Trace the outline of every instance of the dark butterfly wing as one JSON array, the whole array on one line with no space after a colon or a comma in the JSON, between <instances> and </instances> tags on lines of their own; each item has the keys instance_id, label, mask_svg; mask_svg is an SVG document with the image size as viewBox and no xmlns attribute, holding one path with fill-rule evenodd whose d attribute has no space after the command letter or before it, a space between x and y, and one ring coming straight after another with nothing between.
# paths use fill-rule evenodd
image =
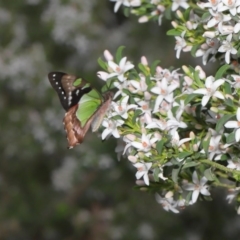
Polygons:
<instances>
[{"instance_id":1,"label":"dark butterfly wing","mask_svg":"<svg viewBox=\"0 0 240 240\"><path fill-rule=\"evenodd\" d=\"M78 108L78 105L73 106L65 115L64 119L63 120L64 127L66 132L69 146L68 147L69 149L74 147L77 145L82 143L86 134L92 124L92 131L96 131L99 127L101 124L103 120L103 118L111 103L113 95L111 92L108 92L103 95L104 102L102 104L99 108L88 120L84 127L81 126L81 122L77 119L76 112Z\"/></svg>"},{"instance_id":2,"label":"dark butterfly wing","mask_svg":"<svg viewBox=\"0 0 240 240\"><path fill-rule=\"evenodd\" d=\"M82 80L79 84L75 86L74 82L79 78L74 75L70 75L62 72L52 72L48 74L48 78L52 86L58 94L61 103L64 109L67 111L73 106L77 104L82 96L86 93L88 93L92 88L86 82Z\"/></svg>"}]
</instances>

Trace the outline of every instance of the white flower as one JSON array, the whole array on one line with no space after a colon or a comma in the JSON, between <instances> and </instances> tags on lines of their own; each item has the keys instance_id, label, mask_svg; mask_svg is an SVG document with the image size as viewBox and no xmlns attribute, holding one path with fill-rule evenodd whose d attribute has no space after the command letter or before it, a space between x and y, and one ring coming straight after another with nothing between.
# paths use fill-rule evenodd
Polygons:
<instances>
[{"instance_id":1,"label":"white flower","mask_svg":"<svg viewBox=\"0 0 240 240\"><path fill-rule=\"evenodd\" d=\"M199 180L196 171L194 171L192 177L192 179L193 183L189 183L184 186L184 189L188 191L193 191L192 196L192 198L191 203L194 204L197 200L200 193L203 195L208 196L210 195L210 192L208 190L208 185L206 185L207 181L207 179L206 177L202 177L200 181Z\"/></svg>"},{"instance_id":2,"label":"white flower","mask_svg":"<svg viewBox=\"0 0 240 240\"><path fill-rule=\"evenodd\" d=\"M144 77L141 73L139 76L140 76L140 81L132 80L129 81L129 85L130 84L136 89L129 88L129 90L133 93L138 93L140 94L146 91L147 91L148 85L147 87L145 76Z\"/></svg>"},{"instance_id":3,"label":"white flower","mask_svg":"<svg viewBox=\"0 0 240 240\"><path fill-rule=\"evenodd\" d=\"M118 82L114 82L113 84L118 90L115 94L113 99L116 99L119 95L124 96L126 96L126 92L125 94L123 90L126 89L127 89L128 83L128 81L124 81L123 83Z\"/></svg>"},{"instance_id":4,"label":"white flower","mask_svg":"<svg viewBox=\"0 0 240 240\"><path fill-rule=\"evenodd\" d=\"M228 14L229 15L225 15L219 12L216 12L210 9L209 11L213 17L207 24L207 27L210 28L216 26L218 23L223 22L229 21L231 18L232 17Z\"/></svg>"},{"instance_id":5,"label":"white flower","mask_svg":"<svg viewBox=\"0 0 240 240\"><path fill-rule=\"evenodd\" d=\"M229 10L232 15L235 16L237 12L237 8L240 4L240 1L239 0L235 1L237 0L222 0L222 3L224 4L219 4L218 11L222 11L220 12L224 11Z\"/></svg>"},{"instance_id":6,"label":"white flower","mask_svg":"<svg viewBox=\"0 0 240 240\"><path fill-rule=\"evenodd\" d=\"M122 120L117 120L117 121L110 119L104 119L102 125L106 128L102 133L102 139L104 139L109 135L111 134L112 135L116 138L119 138L120 137L117 127L122 125L125 122Z\"/></svg>"},{"instance_id":7,"label":"white flower","mask_svg":"<svg viewBox=\"0 0 240 240\"><path fill-rule=\"evenodd\" d=\"M133 109L137 107L138 106L134 104L128 105L128 102L129 96L126 96L121 99L121 100L116 103L117 102L112 102L112 106L113 106L115 112L113 112L112 116L120 115L122 118L127 119L128 117L128 111L129 109Z\"/></svg>"},{"instance_id":8,"label":"white flower","mask_svg":"<svg viewBox=\"0 0 240 240\"><path fill-rule=\"evenodd\" d=\"M149 152L151 148L153 143L155 143L158 139L154 137L152 138L151 139L151 134L146 135L146 134L143 133L140 141L134 141L130 144L134 147L137 148L138 151Z\"/></svg>"},{"instance_id":9,"label":"white flower","mask_svg":"<svg viewBox=\"0 0 240 240\"><path fill-rule=\"evenodd\" d=\"M231 25L223 25L223 24L221 21L218 25L218 30L221 34L222 35L228 35L233 33L234 31L234 27Z\"/></svg>"},{"instance_id":10,"label":"white flower","mask_svg":"<svg viewBox=\"0 0 240 240\"><path fill-rule=\"evenodd\" d=\"M228 164L227 167L233 169L240 170L240 159L236 159L238 160L228 160Z\"/></svg>"},{"instance_id":11,"label":"white flower","mask_svg":"<svg viewBox=\"0 0 240 240\"><path fill-rule=\"evenodd\" d=\"M202 106L206 106L206 105L212 96L216 97L217 98L224 99L224 97L222 93L218 91L217 90L218 87L224 83L224 81L225 80L221 79L214 81L215 80L213 76L210 76L206 78L205 84L206 88L202 88L194 91L194 93L196 93L204 95L202 99Z\"/></svg>"},{"instance_id":12,"label":"white flower","mask_svg":"<svg viewBox=\"0 0 240 240\"><path fill-rule=\"evenodd\" d=\"M231 76L235 81L236 82L232 83L235 89L236 88L240 88L240 76L238 75L231 75Z\"/></svg>"},{"instance_id":13,"label":"white flower","mask_svg":"<svg viewBox=\"0 0 240 240\"><path fill-rule=\"evenodd\" d=\"M158 15L159 16L158 19L158 24L161 25L163 16L165 15L163 14L165 10L165 7L162 5L157 5L157 9L151 12L152 17L153 16Z\"/></svg>"},{"instance_id":14,"label":"white flower","mask_svg":"<svg viewBox=\"0 0 240 240\"><path fill-rule=\"evenodd\" d=\"M218 136L213 136L211 137L208 150L209 152L208 156L211 161L217 153L217 155L218 155L222 153L221 149L220 148L219 149L220 145L219 143L222 137L221 135L216 135Z\"/></svg>"},{"instance_id":15,"label":"white flower","mask_svg":"<svg viewBox=\"0 0 240 240\"><path fill-rule=\"evenodd\" d=\"M183 48L184 49L187 45L185 40L184 38L185 32L186 31L182 32L181 37L177 36L175 37L176 41L175 50L177 50L176 55L177 58L181 57L180 56L180 54Z\"/></svg>"},{"instance_id":16,"label":"white flower","mask_svg":"<svg viewBox=\"0 0 240 240\"><path fill-rule=\"evenodd\" d=\"M236 142L239 142L240 140L240 108L238 108L237 111L236 115L237 121L230 121L226 122L224 126L227 128L234 128L236 129L235 138Z\"/></svg>"},{"instance_id":17,"label":"white flower","mask_svg":"<svg viewBox=\"0 0 240 240\"><path fill-rule=\"evenodd\" d=\"M170 111L168 111L168 118L167 123L168 129L171 129L172 133L179 128L187 128L187 124L176 117L174 117L172 112Z\"/></svg>"},{"instance_id":18,"label":"white flower","mask_svg":"<svg viewBox=\"0 0 240 240\"><path fill-rule=\"evenodd\" d=\"M191 140L191 138L184 138L180 140L180 139L179 135L177 131L174 131L172 135L172 137L171 141L172 145L176 147L180 147L182 144Z\"/></svg>"},{"instance_id":19,"label":"white flower","mask_svg":"<svg viewBox=\"0 0 240 240\"><path fill-rule=\"evenodd\" d=\"M197 50L196 55L198 57L203 56L203 64L206 65L207 61L214 61L215 59L214 55L217 53L219 46L219 40L216 38L212 38L214 39L206 39L206 43L202 44L200 49ZM212 57L209 60L209 58L211 55Z\"/></svg>"},{"instance_id":20,"label":"white flower","mask_svg":"<svg viewBox=\"0 0 240 240\"><path fill-rule=\"evenodd\" d=\"M140 162L135 164L132 165L138 169L138 170L136 174L136 178L139 179L140 179L142 176L146 185L149 185L149 181L148 172L150 169L152 165L152 163L151 163Z\"/></svg>"},{"instance_id":21,"label":"white flower","mask_svg":"<svg viewBox=\"0 0 240 240\"><path fill-rule=\"evenodd\" d=\"M224 40L222 44L218 50L220 52L226 52L225 55L225 59L226 63L228 63L229 65L230 61L230 54L235 54L237 53L237 49L233 47L231 40L232 38L232 34L231 34L227 36L226 40Z\"/></svg>"},{"instance_id":22,"label":"white flower","mask_svg":"<svg viewBox=\"0 0 240 240\"><path fill-rule=\"evenodd\" d=\"M240 190L239 187L234 189L229 189L229 191L228 189L229 193L226 198L226 200L228 200L229 205L238 195Z\"/></svg>"},{"instance_id":23,"label":"white flower","mask_svg":"<svg viewBox=\"0 0 240 240\"><path fill-rule=\"evenodd\" d=\"M138 99L140 98L136 98L134 99L136 103L141 107L137 108L143 111L142 112L146 114L146 113L150 115L151 115L151 109L149 105L150 105L149 101L145 101Z\"/></svg>"},{"instance_id":24,"label":"white flower","mask_svg":"<svg viewBox=\"0 0 240 240\"><path fill-rule=\"evenodd\" d=\"M116 2L114 8L114 12L117 12L120 7L122 4L127 7L133 6L134 7L140 6L141 5L141 1L139 0L111 0L109 1Z\"/></svg>"},{"instance_id":25,"label":"white flower","mask_svg":"<svg viewBox=\"0 0 240 240\"><path fill-rule=\"evenodd\" d=\"M156 86L151 89L151 93L152 92L158 95L155 101L155 104L153 112L155 113L158 112L159 108L159 105L162 103L163 99L170 103L173 101L173 91L180 86L179 85L178 83L168 85L167 79L165 78L163 78L161 82L159 80L156 84Z\"/></svg>"},{"instance_id":26,"label":"white flower","mask_svg":"<svg viewBox=\"0 0 240 240\"><path fill-rule=\"evenodd\" d=\"M125 75L124 77L125 72L129 71L131 69L135 66L128 61L127 62L127 57L125 57L120 60L119 65L112 61L108 61L108 65L113 72L114 73L110 73L108 77L109 78L116 76L117 76L120 82L124 82L122 81L126 80Z\"/></svg>"},{"instance_id":27,"label":"white flower","mask_svg":"<svg viewBox=\"0 0 240 240\"><path fill-rule=\"evenodd\" d=\"M221 0L209 0L209 1L205 3L206 2L199 2L197 3L200 8L211 8L216 11L218 9L219 5L219 2L220 4Z\"/></svg>"},{"instance_id":28,"label":"white flower","mask_svg":"<svg viewBox=\"0 0 240 240\"><path fill-rule=\"evenodd\" d=\"M177 207L177 203L170 194L167 193L163 199L159 194L155 194L156 200L159 204L161 204L164 210L169 211L169 210L175 213L179 213L179 211L175 208Z\"/></svg>"},{"instance_id":29,"label":"white flower","mask_svg":"<svg viewBox=\"0 0 240 240\"><path fill-rule=\"evenodd\" d=\"M156 128L161 130L164 131L167 127L167 122L163 119L158 119L152 118L152 121L149 122L146 127L148 129L152 129Z\"/></svg>"},{"instance_id":30,"label":"white flower","mask_svg":"<svg viewBox=\"0 0 240 240\"><path fill-rule=\"evenodd\" d=\"M97 74L98 77L105 81L109 78L109 73L102 71L98 71Z\"/></svg>"},{"instance_id":31,"label":"white flower","mask_svg":"<svg viewBox=\"0 0 240 240\"><path fill-rule=\"evenodd\" d=\"M176 11L179 7L183 7L182 8L186 9L190 6L189 5L186 1L188 0L173 0L172 7L172 11Z\"/></svg>"}]
</instances>

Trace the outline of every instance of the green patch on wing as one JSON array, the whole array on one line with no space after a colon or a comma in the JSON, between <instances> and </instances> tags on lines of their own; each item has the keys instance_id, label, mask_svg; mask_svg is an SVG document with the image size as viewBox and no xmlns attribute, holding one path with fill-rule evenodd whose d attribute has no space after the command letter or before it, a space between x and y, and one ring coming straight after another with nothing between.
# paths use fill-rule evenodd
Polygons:
<instances>
[{"instance_id":1,"label":"green patch on wing","mask_svg":"<svg viewBox=\"0 0 240 240\"><path fill-rule=\"evenodd\" d=\"M80 78L76 79L73 83L73 86L77 87L78 86L82 83L82 78Z\"/></svg>"},{"instance_id":2,"label":"green patch on wing","mask_svg":"<svg viewBox=\"0 0 240 240\"><path fill-rule=\"evenodd\" d=\"M102 103L102 98L100 94L94 89L93 89L88 93L83 95L79 102L78 111L77 109L76 115L79 120L81 124L81 127L84 127L87 122L93 115L95 113Z\"/></svg>"}]
</instances>

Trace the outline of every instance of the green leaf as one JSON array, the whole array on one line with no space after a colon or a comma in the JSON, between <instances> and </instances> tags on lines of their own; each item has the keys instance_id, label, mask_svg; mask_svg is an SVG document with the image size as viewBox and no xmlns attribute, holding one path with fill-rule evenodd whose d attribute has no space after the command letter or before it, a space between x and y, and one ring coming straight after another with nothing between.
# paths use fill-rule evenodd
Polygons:
<instances>
[{"instance_id":1,"label":"green leaf","mask_svg":"<svg viewBox=\"0 0 240 240\"><path fill-rule=\"evenodd\" d=\"M190 8L189 8L185 10L183 14L184 19L187 20L189 19L190 12L193 10Z\"/></svg>"},{"instance_id":2,"label":"green leaf","mask_svg":"<svg viewBox=\"0 0 240 240\"><path fill-rule=\"evenodd\" d=\"M197 166L201 163L197 162L190 161L192 162L188 162L183 165L182 169L184 169Z\"/></svg>"},{"instance_id":3,"label":"green leaf","mask_svg":"<svg viewBox=\"0 0 240 240\"><path fill-rule=\"evenodd\" d=\"M130 8L129 7L125 7L123 11L124 15L124 16L129 17L130 15Z\"/></svg>"},{"instance_id":4,"label":"green leaf","mask_svg":"<svg viewBox=\"0 0 240 240\"><path fill-rule=\"evenodd\" d=\"M224 128L224 124L229 120L235 116L235 114L228 114L223 116L219 119L218 119L215 129L218 133L221 129L222 129Z\"/></svg>"},{"instance_id":5,"label":"green leaf","mask_svg":"<svg viewBox=\"0 0 240 240\"><path fill-rule=\"evenodd\" d=\"M122 58L122 52L125 47L126 46L121 46L117 49L116 56L116 62L119 63Z\"/></svg>"},{"instance_id":6,"label":"green leaf","mask_svg":"<svg viewBox=\"0 0 240 240\"><path fill-rule=\"evenodd\" d=\"M97 61L99 65L99 66L106 71L107 71L107 66L105 62L100 58L99 57Z\"/></svg>"},{"instance_id":7,"label":"green leaf","mask_svg":"<svg viewBox=\"0 0 240 240\"><path fill-rule=\"evenodd\" d=\"M222 78L225 73L231 66L226 64L220 67L215 75L215 78L216 80Z\"/></svg>"},{"instance_id":8,"label":"green leaf","mask_svg":"<svg viewBox=\"0 0 240 240\"><path fill-rule=\"evenodd\" d=\"M210 138L206 139L208 140L203 140L202 143L205 154L205 156L208 152L210 142Z\"/></svg>"},{"instance_id":9,"label":"green leaf","mask_svg":"<svg viewBox=\"0 0 240 240\"><path fill-rule=\"evenodd\" d=\"M153 177L155 182L159 182L159 177L158 176L160 172L160 169L158 168L154 168L153 173Z\"/></svg>"},{"instance_id":10,"label":"green leaf","mask_svg":"<svg viewBox=\"0 0 240 240\"><path fill-rule=\"evenodd\" d=\"M140 64L139 62L138 67L146 77L147 76L149 75L148 69L147 71L146 66L141 63Z\"/></svg>"},{"instance_id":11,"label":"green leaf","mask_svg":"<svg viewBox=\"0 0 240 240\"><path fill-rule=\"evenodd\" d=\"M159 155L163 154L162 153L162 152L164 145L165 141L163 139L159 141L158 141L156 145L156 148Z\"/></svg>"},{"instance_id":12,"label":"green leaf","mask_svg":"<svg viewBox=\"0 0 240 240\"><path fill-rule=\"evenodd\" d=\"M194 45L193 45L191 49L191 55L194 57L196 57L196 52L199 48L200 45L198 44Z\"/></svg>"},{"instance_id":13,"label":"green leaf","mask_svg":"<svg viewBox=\"0 0 240 240\"><path fill-rule=\"evenodd\" d=\"M209 168L204 171L204 175L207 179L209 181L214 181L216 177L215 176L212 171L211 168Z\"/></svg>"},{"instance_id":14,"label":"green leaf","mask_svg":"<svg viewBox=\"0 0 240 240\"><path fill-rule=\"evenodd\" d=\"M101 92L104 93L110 90L115 88L114 84L113 84L115 81L115 79L110 78L112 79L107 79L106 84L101 88Z\"/></svg>"},{"instance_id":15,"label":"green leaf","mask_svg":"<svg viewBox=\"0 0 240 240\"><path fill-rule=\"evenodd\" d=\"M172 171L172 180L176 183L178 183L178 176L181 168L174 168Z\"/></svg>"},{"instance_id":16,"label":"green leaf","mask_svg":"<svg viewBox=\"0 0 240 240\"><path fill-rule=\"evenodd\" d=\"M208 20L211 16L212 15L208 12L206 12L202 15L201 20L203 21Z\"/></svg>"},{"instance_id":17,"label":"green leaf","mask_svg":"<svg viewBox=\"0 0 240 240\"><path fill-rule=\"evenodd\" d=\"M192 153L190 152L181 152L179 153L178 154L178 158L183 159L184 159L188 156L192 155Z\"/></svg>"},{"instance_id":18,"label":"green leaf","mask_svg":"<svg viewBox=\"0 0 240 240\"><path fill-rule=\"evenodd\" d=\"M225 98L225 102L224 103L229 106L232 107L234 107L235 106L231 98Z\"/></svg>"},{"instance_id":19,"label":"green leaf","mask_svg":"<svg viewBox=\"0 0 240 240\"><path fill-rule=\"evenodd\" d=\"M190 103L194 98L201 96L198 94L193 94L195 93L191 94L187 95L187 96L184 102L186 106L189 102Z\"/></svg>"},{"instance_id":20,"label":"green leaf","mask_svg":"<svg viewBox=\"0 0 240 240\"><path fill-rule=\"evenodd\" d=\"M227 82L225 81L223 86L224 86L225 93L228 94L232 94L231 85Z\"/></svg>"},{"instance_id":21,"label":"green leaf","mask_svg":"<svg viewBox=\"0 0 240 240\"><path fill-rule=\"evenodd\" d=\"M134 111L134 114L132 119L132 123L135 124L136 122L136 120L139 116L140 115L142 114L142 110L138 109Z\"/></svg>"},{"instance_id":22,"label":"green leaf","mask_svg":"<svg viewBox=\"0 0 240 240\"><path fill-rule=\"evenodd\" d=\"M181 36L182 32L176 29L172 29L168 31L167 30L167 35L170 36Z\"/></svg>"},{"instance_id":23,"label":"green leaf","mask_svg":"<svg viewBox=\"0 0 240 240\"><path fill-rule=\"evenodd\" d=\"M166 8L164 12L164 15L166 19L171 20L172 18L172 11L170 6Z\"/></svg>"},{"instance_id":24,"label":"green leaf","mask_svg":"<svg viewBox=\"0 0 240 240\"><path fill-rule=\"evenodd\" d=\"M150 70L152 75L154 76L156 72L156 68L160 62L160 60L155 60L152 64Z\"/></svg>"},{"instance_id":25,"label":"green leaf","mask_svg":"<svg viewBox=\"0 0 240 240\"><path fill-rule=\"evenodd\" d=\"M226 143L229 144L235 142L235 132L233 132L229 134L226 139Z\"/></svg>"}]
</instances>

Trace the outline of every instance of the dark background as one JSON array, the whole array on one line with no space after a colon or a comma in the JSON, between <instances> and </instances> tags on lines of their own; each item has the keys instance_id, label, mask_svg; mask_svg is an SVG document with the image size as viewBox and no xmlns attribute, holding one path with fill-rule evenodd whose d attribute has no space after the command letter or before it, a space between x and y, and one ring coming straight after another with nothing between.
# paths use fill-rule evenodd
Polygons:
<instances>
[{"instance_id":1,"label":"dark background","mask_svg":"<svg viewBox=\"0 0 240 240\"><path fill-rule=\"evenodd\" d=\"M88 134L83 144L71 150L67 150L67 142L62 124L64 113L56 93L51 87L47 79L48 72L55 70L76 74L91 82L97 89L103 84L95 75L100 68L97 64L97 60L106 48L114 54L118 46L126 45L125 55L137 64L141 56L145 55L150 62L160 58L162 67L179 66L190 63L196 65L195 59L191 59L189 53L182 53L182 61L175 61L174 38L166 36L166 31L172 27L166 22L160 27L155 23L138 24L136 17L125 18L121 13L113 14L114 4L107 1L67 0L18 0L18 1L0 1L0 153L0 239L13 240L59 240L106 240L124 240L187 239L191 240L208 239L240 239L240 221L232 205L227 205L224 192L213 191L214 202L200 202L178 214L165 212L155 200L154 195L135 190L135 168L125 159L118 161L115 151L116 141L111 139L102 143L97 134ZM208 65L210 72L213 65Z\"/></svg>"}]
</instances>

